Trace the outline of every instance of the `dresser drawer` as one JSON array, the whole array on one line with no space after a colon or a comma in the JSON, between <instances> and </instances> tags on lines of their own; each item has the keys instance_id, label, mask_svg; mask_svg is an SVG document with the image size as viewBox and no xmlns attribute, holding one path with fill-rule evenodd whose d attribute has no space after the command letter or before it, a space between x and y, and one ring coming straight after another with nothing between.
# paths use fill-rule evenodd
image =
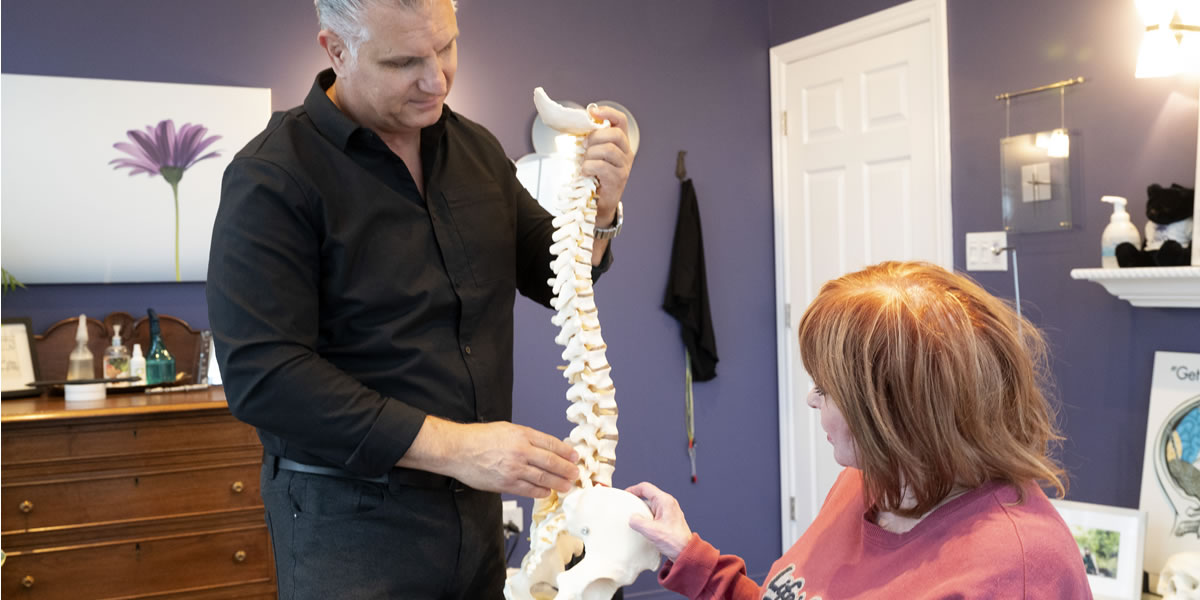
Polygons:
<instances>
[{"instance_id":1,"label":"dresser drawer","mask_svg":"<svg viewBox=\"0 0 1200 600\"><path fill-rule=\"evenodd\" d=\"M227 413L220 414L176 416L159 415L133 420L48 425L26 424L5 426L0 442L4 466L92 458L259 445L259 441L253 427L236 420Z\"/></svg>"},{"instance_id":2,"label":"dresser drawer","mask_svg":"<svg viewBox=\"0 0 1200 600\"><path fill-rule=\"evenodd\" d=\"M100 476L83 475L58 479L0 484L0 516L6 533L25 530L154 518L261 506L259 487L260 460L254 459L226 465L141 471Z\"/></svg>"},{"instance_id":3,"label":"dresser drawer","mask_svg":"<svg viewBox=\"0 0 1200 600\"><path fill-rule=\"evenodd\" d=\"M61 599L138 598L152 595L157 599L174 592L170 597L247 597L268 590L273 581L267 530L265 525L254 527L68 547L43 549L33 553L10 554L0 574L3 598L39 600Z\"/></svg>"}]
</instances>

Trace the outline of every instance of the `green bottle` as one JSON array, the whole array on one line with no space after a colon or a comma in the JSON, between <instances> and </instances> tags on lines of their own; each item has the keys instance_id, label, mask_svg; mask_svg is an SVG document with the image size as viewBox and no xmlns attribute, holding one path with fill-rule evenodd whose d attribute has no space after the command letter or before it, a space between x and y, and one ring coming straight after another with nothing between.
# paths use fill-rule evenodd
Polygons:
<instances>
[{"instance_id":1,"label":"green bottle","mask_svg":"<svg viewBox=\"0 0 1200 600\"><path fill-rule=\"evenodd\" d=\"M150 348L146 359L146 385L170 384L175 381L176 371L174 358L165 346L162 337L157 313L152 308L148 310L150 325Z\"/></svg>"}]
</instances>

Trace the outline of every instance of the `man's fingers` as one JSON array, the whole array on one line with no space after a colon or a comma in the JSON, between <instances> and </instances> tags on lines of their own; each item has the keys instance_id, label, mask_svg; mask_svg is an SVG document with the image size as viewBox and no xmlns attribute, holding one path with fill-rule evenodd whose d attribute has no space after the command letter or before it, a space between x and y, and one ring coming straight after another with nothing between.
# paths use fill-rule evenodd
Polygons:
<instances>
[{"instance_id":1,"label":"man's fingers","mask_svg":"<svg viewBox=\"0 0 1200 600\"><path fill-rule=\"evenodd\" d=\"M628 137L623 131L612 128L605 128L593 132L588 135L587 142L587 147L588 151L598 148L611 147L618 151L624 155L632 155L632 146Z\"/></svg>"},{"instance_id":2,"label":"man's fingers","mask_svg":"<svg viewBox=\"0 0 1200 600\"><path fill-rule=\"evenodd\" d=\"M528 468L522 475L522 479L531 484L539 488L552 489L562 492L566 492L570 490L573 482L577 477L577 469L571 464L570 469L575 473L575 477L568 478L560 476L554 473L534 467Z\"/></svg>"},{"instance_id":3,"label":"man's fingers","mask_svg":"<svg viewBox=\"0 0 1200 600\"><path fill-rule=\"evenodd\" d=\"M578 468L575 463L566 460L557 455L546 452L536 450L528 457L527 461L531 468L539 472L545 473L567 481L573 481L578 478Z\"/></svg>"},{"instance_id":4,"label":"man's fingers","mask_svg":"<svg viewBox=\"0 0 1200 600\"><path fill-rule=\"evenodd\" d=\"M543 498L549 495L551 490L547 488L537 486L525 481L520 481L513 485L511 489L505 491L521 496L533 498Z\"/></svg>"},{"instance_id":5,"label":"man's fingers","mask_svg":"<svg viewBox=\"0 0 1200 600\"><path fill-rule=\"evenodd\" d=\"M608 120L611 125L624 131L628 131L628 119L624 112L612 107L590 104L588 107L590 114L593 118L600 120Z\"/></svg>"},{"instance_id":6,"label":"man's fingers","mask_svg":"<svg viewBox=\"0 0 1200 600\"><path fill-rule=\"evenodd\" d=\"M570 462L575 463L579 458L578 454L573 447L559 439L535 430L530 429L529 443L535 447L549 451Z\"/></svg>"},{"instance_id":7,"label":"man's fingers","mask_svg":"<svg viewBox=\"0 0 1200 600\"><path fill-rule=\"evenodd\" d=\"M626 159L626 155L619 150L615 145L609 144L602 145L591 148L585 156L581 169L585 175L595 174L591 170L599 167L606 166L623 171L628 167L628 163Z\"/></svg>"}]
</instances>

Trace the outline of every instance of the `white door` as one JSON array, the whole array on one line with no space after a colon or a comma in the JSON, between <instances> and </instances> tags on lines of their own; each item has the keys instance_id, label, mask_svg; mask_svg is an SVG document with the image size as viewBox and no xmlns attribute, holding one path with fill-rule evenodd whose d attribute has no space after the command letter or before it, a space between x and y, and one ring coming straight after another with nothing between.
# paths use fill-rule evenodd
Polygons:
<instances>
[{"instance_id":1,"label":"white door","mask_svg":"<svg viewBox=\"0 0 1200 600\"><path fill-rule=\"evenodd\" d=\"M880 261L917 259L952 266L949 169L949 127L944 0L916 0L771 49L771 65L778 327L782 525L783 548L787 549L813 520L839 470L815 412L804 404L810 381L802 366L796 335L799 318L825 281Z\"/></svg>"}]
</instances>

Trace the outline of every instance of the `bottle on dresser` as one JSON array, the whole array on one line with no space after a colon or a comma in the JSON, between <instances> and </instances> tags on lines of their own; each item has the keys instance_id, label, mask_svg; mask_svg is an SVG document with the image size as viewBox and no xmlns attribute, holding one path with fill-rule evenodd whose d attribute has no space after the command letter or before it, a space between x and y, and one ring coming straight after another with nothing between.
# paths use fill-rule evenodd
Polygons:
<instances>
[{"instance_id":1,"label":"bottle on dresser","mask_svg":"<svg viewBox=\"0 0 1200 600\"><path fill-rule=\"evenodd\" d=\"M114 325L114 335L112 339L112 345L105 350L103 361L103 372L106 379L130 377L130 356L129 351L123 344L120 334L121 325ZM110 387L129 386L128 382L108 383Z\"/></svg>"},{"instance_id":2,"label":"bottle on dresser","mask_svg":"<svg viewBox=\"0 0 1200 600\"><path fill-rule=\"evenodd\" d=\"M93 354L87 346L88 340L87 324L85 314L80 314L75 340L76 346L69 356L69 365L66 380L74 380L94 379L95 375Z\"/></svg>"},{"instance_id":3,"label":"bottle on dresser","mask_svg":"<svg viewBox=\"0 0 1200 600\"><path fill-rule=\"evenodd\" d=\"M132 383L132 385L147 385L146 368L146 361L139 343L133 344L133 354L130 360L130 376L139 377L138 381Z\"/></svg>"},{"instance_id":4,"label":"bottle on dresser","mask_svg":"<svg viewBox=\"0 0 1200 600\"><path fill-rule=\"evenodd\" d=\"M146 360L146 381L148 385L169 384L174 382L176 377L175 359L166 347L161 334L159 319L157 314L151 307L148 311L150 326L150 348Z\"/></svg>"}]
</instances>

